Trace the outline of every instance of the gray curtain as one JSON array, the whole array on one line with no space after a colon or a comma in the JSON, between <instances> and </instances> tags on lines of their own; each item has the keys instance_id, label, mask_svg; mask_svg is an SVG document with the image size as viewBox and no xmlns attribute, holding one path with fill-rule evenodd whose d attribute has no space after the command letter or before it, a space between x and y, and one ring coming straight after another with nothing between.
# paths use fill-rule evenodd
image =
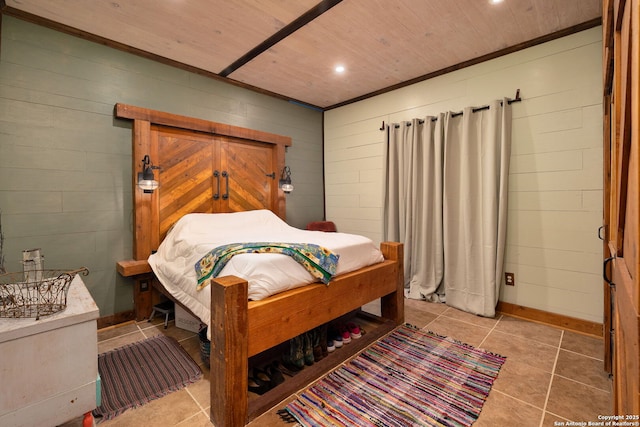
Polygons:
<instances>
[{"instance_id":1,"label":"gray curtain","mask_svg":"<svg viewBox=\"0 0 640 427\"><path fill-rule=\"evenodd\" d=\"M511 107L505 99L491 103L488 109L474 112L471 107L465 109L462 115L442 114L435 121L430 117L420 120L389 125L386 142L383 239L403 242L405 246L405 285L408 297L432 300L446 300L448 305L479 315L494 317L502 275L506 235L508 173L511 141Z\"/></svg>"},{"instance_id":2,"label":"gray curtain","mask_svg":"<svg viewBox=\"0 0 640 427\"><path fill-rule=\"evenodd\" d=\"M427 117L389 126L386 148L386 170L383 232L385 240L404 242L405 287L409 298L439 301L444 268L442 207L444 114L437 117Z\"/></svg>"}]
</instances>

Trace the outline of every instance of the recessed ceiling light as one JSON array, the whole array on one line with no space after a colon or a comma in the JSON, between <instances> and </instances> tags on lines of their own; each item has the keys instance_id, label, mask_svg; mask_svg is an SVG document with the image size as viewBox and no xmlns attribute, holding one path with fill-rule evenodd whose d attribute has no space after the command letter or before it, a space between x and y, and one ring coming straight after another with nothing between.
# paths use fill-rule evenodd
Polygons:
<instances>
[{"instance_id":1,"label":"recessed ceiling light","mask_svg":"<svg viewBox=\"0 0 640 427\"><path fill-rule=\"evenodd\" d=\"M343 73L345 71L345 67L342 65L337 65L334 70L335 70L336 73Z\"/></svg>"},{"instance_id":2,"label":"recessed ceiling light","mask_svg":"<svg viewBox=\"0 0 640 427\"><path fill-rule=\"evenodd\" d=\"M498 4L503 2L503 0L490 0L490 3L493 4Z\"/></svg>"}]
</instances>

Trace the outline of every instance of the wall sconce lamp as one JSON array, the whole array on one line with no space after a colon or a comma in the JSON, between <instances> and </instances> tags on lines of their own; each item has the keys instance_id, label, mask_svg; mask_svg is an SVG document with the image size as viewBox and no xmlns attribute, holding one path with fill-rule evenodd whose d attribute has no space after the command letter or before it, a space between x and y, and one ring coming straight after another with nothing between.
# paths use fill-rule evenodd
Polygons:
<instances>
[{"instance_id":1,"label":"wall sconce lamp","mask_svg":"<svg viewBox=\"0 0 640 427\"><path fill-rule=\"evenodd\" d=\"M143 166L142 168L143 172L138 172L138 179L137 184L139 188L143 190L144 193L151 193L160 186L159 182L155 180L153 169L160 169L160 166L155 166L151 164L149 156L145 155L142 161Z\"/></svg>"},{"instance_id":2,"label":"wall sconce lamp","mask_svg":"<svg viewBox=\"0 0 640 427\"><path fill-rule=\"evenodd\" d=\"M289 167L285 166L282 171L282 173L281 177L279 181L279 186L283 191L284 193L288 194L292 192L294 188L292 184L291 177L291 172Z\"/></svg>"}]
</instances>

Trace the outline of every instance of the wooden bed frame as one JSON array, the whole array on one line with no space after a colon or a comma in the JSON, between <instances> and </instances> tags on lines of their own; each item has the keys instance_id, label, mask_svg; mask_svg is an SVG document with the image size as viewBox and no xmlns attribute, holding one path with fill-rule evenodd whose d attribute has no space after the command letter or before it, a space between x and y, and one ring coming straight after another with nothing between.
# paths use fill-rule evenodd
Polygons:
<instances>
[{"instance_id":1,"label":"wooden bed frame","mask_svg":"<svg viewBox=\"0 0 640 427\"><path fill-rule=\"evenodd\" d=\"M400 243L385 242L380 245L385 261L336 277L327 285L316 283L281 293L260 301L248 301L248 285L245 280L232 276L216 278L211 286L211 351L210 355L211 387L210 419L216 427L242 426L393 329L404 321L403 270L403 247ZM121 275L136 278L136 293L147 292L140 289L141 283L149 283L152 272L146 260L157 247L171 225L184 214L191 212L211 212L183 199L190 190L184 186L193 184L195 174L186 169L177 173L167 172L167 176L184 178L168 184L181 191L163 191L162 187L152 194L144 193L135 186L141 162L146 153L153 159L163 158L152 128L157 125L194 132L198 138L208 134L212 139L221 137L273 145L273 165L280 171L284 165L284 148L292 143L289 138L125 105L117 104L115 110L116 117L133 120L133 166L134 226L133 259L117 262L117 270ZM368 317L369 322L378 325L361 338L333 353L256 399L249 399L248 386L249 359L307 331L358 310L361 306L381 297L382 317ZM268 208L284 219L284 196L275 179L267 200ZM186 159L177 159L176 164L190 164Z\"/></svg>"}]
</instances>

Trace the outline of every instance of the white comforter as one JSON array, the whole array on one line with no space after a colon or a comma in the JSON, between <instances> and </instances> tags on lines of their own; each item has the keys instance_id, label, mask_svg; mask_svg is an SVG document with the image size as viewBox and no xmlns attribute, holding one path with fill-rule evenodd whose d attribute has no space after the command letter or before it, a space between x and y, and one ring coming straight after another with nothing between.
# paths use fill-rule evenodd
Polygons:
<instances>
[{"instance_id":1,"label":"white comforter","mask_svg":"<svg viewBox=\"0 0 640 427\"><path fill-rule=\"evenodd\" d=\"M147 259L155 274L167 291L199 317L207 325L210 321L210 288L196 291L197 281L194 265L213 248L227 244L257 242L312 243L331 249L340 256L336 274L346 273L384 260L382 254L370 239L359 235L301 230L290 226L269 210L258 210L244 212L217 214L188 214L177 221L156 252ZM280 254L240 254L232 257L219 276L233 275L247 280L249 284L249 300L260 300L277 293L310 283L316 280L308 271L289 256Z\"/></svg>"}]
</instances>

